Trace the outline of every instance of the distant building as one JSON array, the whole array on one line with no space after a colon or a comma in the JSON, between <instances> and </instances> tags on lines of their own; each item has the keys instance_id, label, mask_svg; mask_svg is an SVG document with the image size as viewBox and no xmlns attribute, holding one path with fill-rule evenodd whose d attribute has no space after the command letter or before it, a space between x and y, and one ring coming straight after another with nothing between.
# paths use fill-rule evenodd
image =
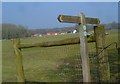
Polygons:
<instances>
[{"instance_id":1,"label":"distant building","mask_svg":"<svg viewBox=\"0 0 120 84\"><path fill-rule=\"evenodd\" d=\"M39 37L42 37L41 33L40 35L39 33Z\"/></svg>"},{"instance_id":2,"label":"distant building","mask_svg":"<svg viewBox=\"0 0 120 84\"><path fill-rule=\"evenodd\" d=\"M77 30L75 30L74 29L73 34L77 33Z\"/></svg>"},{"instance_id":3,"label":"distant building","mask_svg":"<svg viewBox=\"0 0 120 84\"><path fill-rule=\"evenodd\" d=\"M65 33L61 33L61 35L67 34Z\"/></svg>"},{"instance_id":4,"label":"distant building","mask_svg":"<svg viewBox=\"0 0 120 84\"><path fill-rule=\"evenodd\" d=\"M47 35L59 35L61 33L53 32L48 32Z\"/></svg>"},{"instance_id":5,"label":"distant building","mask_svg":"<svg viewBox=\"0 0 120 84\"><path fill-rule=\"evenodd\" d=\"M107 31L105 34L105 35L109 35Z\"/></svg>"},{"instance_id":6,"label":"distant building","mask_svg":"<svg viewBox=\"0 0 120 84\"><path fill-rule=\"evenodd\" d=\"M42 34L33 34L32 37L42 37Z\"/></svg>"}]
</instances>

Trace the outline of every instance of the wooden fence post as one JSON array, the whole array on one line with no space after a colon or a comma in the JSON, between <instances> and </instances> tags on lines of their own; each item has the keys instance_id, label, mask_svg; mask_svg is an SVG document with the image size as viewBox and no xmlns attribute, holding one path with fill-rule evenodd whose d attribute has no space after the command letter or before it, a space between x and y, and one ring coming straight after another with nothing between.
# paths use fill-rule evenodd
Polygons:
<instances>
[{"instance_id":1,"label":"wooden fence post","mask_svg":"<svg viewBox=\"0 0 120 84\"><path fill-rule=\"evenodd\" d=\"M80 43L81 51L82 65L83 78L83 82L91 82L90 70L89 59L88 50L87 41L87 37L86 32L87 34L86 29L85 16L82 12L80 18L81 16L81 23L79 25L80 29L79 27L80 35Z\"/></svg>"},{"instance_id":2,"label":"wooden fence post","mask_svg":"<svg viewBox=\"0 0 120 84\"><path fill-rule=\"evenodd\" d=\"M98 56L99 65L98 70L99 72L100 82L106 82L110 80L110 70L108 60L108 58L105 54L105 50L103 50L105 47L105 29L103 25L98 25L100 26L94 26L94 32L95 36L94 34L96 41L96 48Z\"/></svg>"},{"instance_id":3,"label":"wooden fence post","mask_svg":"<svg viewBox=\"0 0 120 84\"><path fill-rule=\"evenodd\" d=\"M20 43L20 39L13 39L13 43L14 51L16 58L15 56L16 61L17 73L17 78L18 82L23 82L24 83L25 82L25 78L23 69L22 58L22 54L20 49L19 48Z\"/></svg>"}]
</instances>

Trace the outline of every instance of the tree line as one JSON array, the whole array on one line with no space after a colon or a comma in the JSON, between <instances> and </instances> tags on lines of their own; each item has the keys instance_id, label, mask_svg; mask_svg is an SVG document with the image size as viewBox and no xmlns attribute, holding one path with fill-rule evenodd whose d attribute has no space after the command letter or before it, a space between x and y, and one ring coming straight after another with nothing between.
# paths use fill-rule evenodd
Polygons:
<instances>
[{"instance_id":1,"label":"tree line","mask_svg":"<svg viewBox=\"0 0 120 84\"><path fill-rule=\"evenodd\" d=\"M11 24L2 24L2 39L9 39L18 38L27 37L31 36L31 34L28 29L23 26L19 25Z\"/></svg>"},{"instance_id":2,"label":"tree line","mask_svg":"<svg viewBox=\"0 0 120 84\"><path fill-rule=\"evenodd\" d=\"M46 34L48 32L58 32L62 33L66 32L70 32L76 29L78 31L80 30L75 26L77 25L70 27L65 27L59 28L45 29L40 29L42 28L38 29L29 29L26 27L21 25L9 24L2 24L2 39L7 39L20 38L29 37L34 34ZM116 23L117 22L113 22L108 24L102 24L105 25L106 30L111 30L118 29L119 26L120 28L120 24ZM88 31L94 30L93 29L93 25L87 25L87 27Z\"/></svg>"}]
</instances>

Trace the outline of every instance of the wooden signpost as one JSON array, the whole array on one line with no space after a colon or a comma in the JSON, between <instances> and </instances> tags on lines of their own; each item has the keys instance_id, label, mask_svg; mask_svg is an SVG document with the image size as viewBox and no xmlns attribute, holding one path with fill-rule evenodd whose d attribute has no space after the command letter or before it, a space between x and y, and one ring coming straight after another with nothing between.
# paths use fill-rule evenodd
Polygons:
<instances>
[{"instance_id":1,"label":"wooden signpost","mask_svg":"<svg viewBox=\"0 0 120 84\"><path fill-rule=\"evenodd\" d=\"M97 18L91 18L85 17L85 16L82 12L79 18L79 16L73 16L61 15L60 14L58 18L59 22L74 23L78 23L79 25L80 35L80 39L81 51L82 65L83 78L83 82L91 82L90 70L89 63L88 49L87 44L87 35L86 28L86 24L99 24L100 22L101 21Z\"/></svg>"}]
</instances>

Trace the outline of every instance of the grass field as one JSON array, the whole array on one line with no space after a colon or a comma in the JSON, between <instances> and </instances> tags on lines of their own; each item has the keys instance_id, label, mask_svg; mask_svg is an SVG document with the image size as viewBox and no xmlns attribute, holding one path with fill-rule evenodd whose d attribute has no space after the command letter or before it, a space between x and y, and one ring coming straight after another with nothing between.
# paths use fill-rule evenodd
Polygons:
<instances>
[{"instance_id":1,"label":"grass field","mask_svg":"<svg viewBox=\"0 0 120 84\"><path fill-rule=\"evenodd\" d=\"M72 45L59 46L51 47L40 47L24 49L22 50L23 58L23 63L26 80L28 81L35 82L33 81L40 82L63 82L82 81L82 74L81 63L80 50L80 46L79 44L76 44ZM13 45L11 41L9 40L4 40L2 46L2 62L3 60L2 69L2 73L3 79L2 77L3 82L15 82L17 81L16 74L16 70L15 57L13 49ZM118 75L120 75L120 70L118 73L118 65L120 68L120 59L118 62L118 52L114 45L107 49L108 53L109 60L111 68L111 81L115 81L118 79ZM25 38L21 39L21 43L34 43L50 41L55 40L59 40L67 38L77 37L80 35L78 34L67 34L65 35L51 36L41 37L37 37ZM106 36L106 45L107 45L113 42L118 42L118 33L117 31L113 31L111 32L107 32L110 34ZM95 43L88 43L90 54L92 53L94 55L93 53L95 52Z\"/></svg>"}]
</instances>

